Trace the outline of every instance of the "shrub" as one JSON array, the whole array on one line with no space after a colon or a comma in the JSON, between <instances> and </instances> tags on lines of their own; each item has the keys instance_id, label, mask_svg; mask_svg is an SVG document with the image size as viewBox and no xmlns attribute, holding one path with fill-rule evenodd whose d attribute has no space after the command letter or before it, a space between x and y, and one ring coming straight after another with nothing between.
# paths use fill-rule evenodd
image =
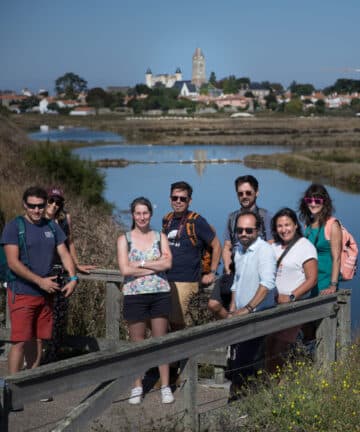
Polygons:
<instances>
[{"instance_id":1,"label":"shrub","mask_svg":"<svg viewBox=\"0 0 360 432\"><path fill-rule=\"evenodd\" d=\"M65 146L55 146L48 143L32 146L26 150L26 162L29 166L39 168L48 180L49 184L54 183L64 184L66 189L79 196L81 196L88 205L106 205L102 195L105 187L105 176L98 170L93 162L89 160L83 160L73 154L69 148Z\"/></svg>"}]
</instances>

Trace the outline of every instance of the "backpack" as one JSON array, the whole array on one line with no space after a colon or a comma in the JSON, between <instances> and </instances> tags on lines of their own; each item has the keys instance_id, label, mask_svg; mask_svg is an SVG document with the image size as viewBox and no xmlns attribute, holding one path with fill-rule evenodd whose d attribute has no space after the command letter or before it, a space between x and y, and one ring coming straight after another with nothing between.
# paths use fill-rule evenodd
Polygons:
<instances>
[{"instance_id":1,"label":"backpack","mask_svg":"<svg viewBox=\"0 0 360 432\"><path fill-rule=\"evenodd\" d=\"M232 244L233 245L237 242L237 238L235 230L235 226L237 217L240 212L241 214L241 209L235 211L230 214L228 221L228 230L230 234L231 245ZM260 235L263 240L268 240L266 235L265 222L267 211L266 209L256 207L255 211L254 213L258 214L260 216L261 222L261 233Z\"/></svg>"},{"instance_id":2,"label":"backpack","mask_svg":"<svg viewBox=\"0 0 360 432\"><path fill-rule=\"evenodd\" d=\"M195 220L200 216L197 212L190 211L187 216L187 218L185 226L186 232L191 242L194 247L198 247L199 243L196 232L195 227ZM207 274L211 272L212 248L210 245L206 245L202 248L201 255L201 271L202 275ZM174 214L175 213L171 212L164 216L162 223L163 231L164 233L166 229L170 224ZM215 229L210 224L210 226L215 234Z\"/></svg>"},{"instance_id":3,"label":"backpack","mask_svg":"<svg viewBox=\"0 0 360 432\"><path fill-rule=\"evenodd\" d=\"M23 251L24 257L22 263L27 267L29 267L29 260L28 253L26 245L25 228L25 221L23 216L18 216L15 218L18 228L18 242L19 250ZM0 282L10 282L14 281L17 277L10 269L8 266L3 244L0 244ZM47 223L53 233L55 240L56 238L56 229L52 220L48 220Z\"/></svg>"},{"instance_id":4,"label":"backpack","mask_svg":"<svg viewBox=\"0 0 360 432\"><path fill-rule=\"evenodd\" d=\"M354 279L353 278L356 273L358 252L358 247L356 242L354 238L350 232L343 226L339 220L331 216L327 221L324 228L324 232L326 240L330 240L331 229L332 225L335 221L338 221L341 227L342 231L342 247L341 256L340 271L343 281Z\"/></svg>"},{"instance_id":5,"label":"backpack","mask_svg":"<svg viewBox=\"0 0 360 432\"><path fill-rule=\"evenodd\" d=\"M12 272L8 266L3 244L0 244L0 283L7 282L11 282L16 279L16 275ZM25 239L25 224L23 216L17 216L15 220L18 226L18 241L19 249L24 251L25 260L24 265L27 266L29 262L28 257Z\"/></svg>"}]
</instances>

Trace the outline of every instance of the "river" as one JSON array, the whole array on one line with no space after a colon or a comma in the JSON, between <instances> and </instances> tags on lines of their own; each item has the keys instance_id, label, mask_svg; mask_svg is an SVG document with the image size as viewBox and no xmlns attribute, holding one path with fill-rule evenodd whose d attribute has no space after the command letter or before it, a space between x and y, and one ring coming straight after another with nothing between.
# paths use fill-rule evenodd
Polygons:
<instances>
[{"instance_id":1,"label":"river","mask_svg":"<svg viewBox=\"0 0 360 432\"><path fill-rule=\"evenodd\" d=\"M260 184L258 204L274 213L281 207L287 206L297 210L298 202L310 182L290 177L272 169L249 169L241 163L181 163L181 161L229 159L238 160L251 153L265 154L288 151L282 147L272 146L240 146L198 145L184 146L180 145L158 146L136 144L132 145L124 144L122 138L113 134L101 132L101 137L92 131L82 130L61 131L31 134L30 138L68 141L75 134L78 141L101 141L114 144L85 147L74 150L80 157L94 160L120 158L138 162L123 168L108 168L103 170L106 176L105 198L114 203L120 212L122 220L126 225L130 225L129 204L136 196L144 196L150 199L154 205L153 228L160 229L162 216L171 210L169 200L170 184L179 180L184 180L190 183L194 190L191 208L205 217L216 229L222 241L227 215L239 206L234 187L234 179L240 175L251 174L257 178ZM358 241L360 228L360 205L359 194L350 193L326 185L335 205L336 214ZM353 289L352 302L352 326L354 331L360 327L360 273L352 281L343 283L341 287Z\"/></svg>"}]
</instances>

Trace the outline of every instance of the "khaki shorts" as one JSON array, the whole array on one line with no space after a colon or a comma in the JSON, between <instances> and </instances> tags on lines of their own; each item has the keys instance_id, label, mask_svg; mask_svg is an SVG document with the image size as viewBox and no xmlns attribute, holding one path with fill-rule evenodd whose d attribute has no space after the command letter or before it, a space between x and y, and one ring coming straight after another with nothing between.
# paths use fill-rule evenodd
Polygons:
<instances>
[{"instance_id":1,"label":"khaki shorts","mask_svg":"<svg viewBox=\"0 0 360 432\"><path fill-rule=\"evenodd\" d=\"M197 295L199 291L199 282L169 282L171 289L171 311L169 319L170 323L180 326L188 327L193 324L193 320L190 313L189 308L189 304L190 300L193 295Z\"/></svg>"}]
</instances>

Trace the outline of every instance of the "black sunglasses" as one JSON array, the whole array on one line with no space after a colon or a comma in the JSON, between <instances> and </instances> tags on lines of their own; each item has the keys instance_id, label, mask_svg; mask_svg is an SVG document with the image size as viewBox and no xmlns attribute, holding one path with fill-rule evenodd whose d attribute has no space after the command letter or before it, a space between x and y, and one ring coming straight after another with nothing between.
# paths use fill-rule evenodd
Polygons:
<instances>
[{"instance_id":1,"label":"black sunglasses","mask_svg":"<svg viewBox=\"0 0 360 432\"><path fill-rule=\"evenodd\" d=\"M54 204L54 202L56 206L61 207L63 204L63 200L59 198L54 198L52 197L48 199L48 204Z\"/></svg>"},{"instance_id":2,"label":"black sunglasses","mask_svg":"<svg viewBox=\"0 0 360 432\"><path fill-rule=\"evenodd\" d=\"M249 197L250 196L254 193L253 192L248 190L244 191L245 192L241 191L237 192L238 196L241 197L245 195Z\"/></svg>"},{"instance_id":3,"label":"black sunglasses","mask_svg":"<svg viewBox=\"0 0 360 432\"><path fill-rule=\"evenodd\" d=\"M178 196L171 196L171 201L175 202L179 200L183 203L186 203L188 201L188 197Z\"/></svg>"},{"instance_id":4,"label":"black sunglasses","mask_svg":"<svg viewBox=\"0 0 360 432\"><path fill-rule=\"evenodd\" d=\"M242 234L244 230L246 234L253 234L253 232L258 228L254 227L255 228L249 227L244 228L242 227L236 227L236 233L238 234Z\"/></svg>"},{"instance_id":5,"label":"black sunglasses","mask_svg":"<svg viewBox=\"0 0 360 432\"><path fill-rule=\"evenodd\" d=\"M26 201L25 205L30 209L36 209L34 208L43 209L45 208L45 203L38 204L34 204L28 203Z\"/></svg>"}]
</instances>

